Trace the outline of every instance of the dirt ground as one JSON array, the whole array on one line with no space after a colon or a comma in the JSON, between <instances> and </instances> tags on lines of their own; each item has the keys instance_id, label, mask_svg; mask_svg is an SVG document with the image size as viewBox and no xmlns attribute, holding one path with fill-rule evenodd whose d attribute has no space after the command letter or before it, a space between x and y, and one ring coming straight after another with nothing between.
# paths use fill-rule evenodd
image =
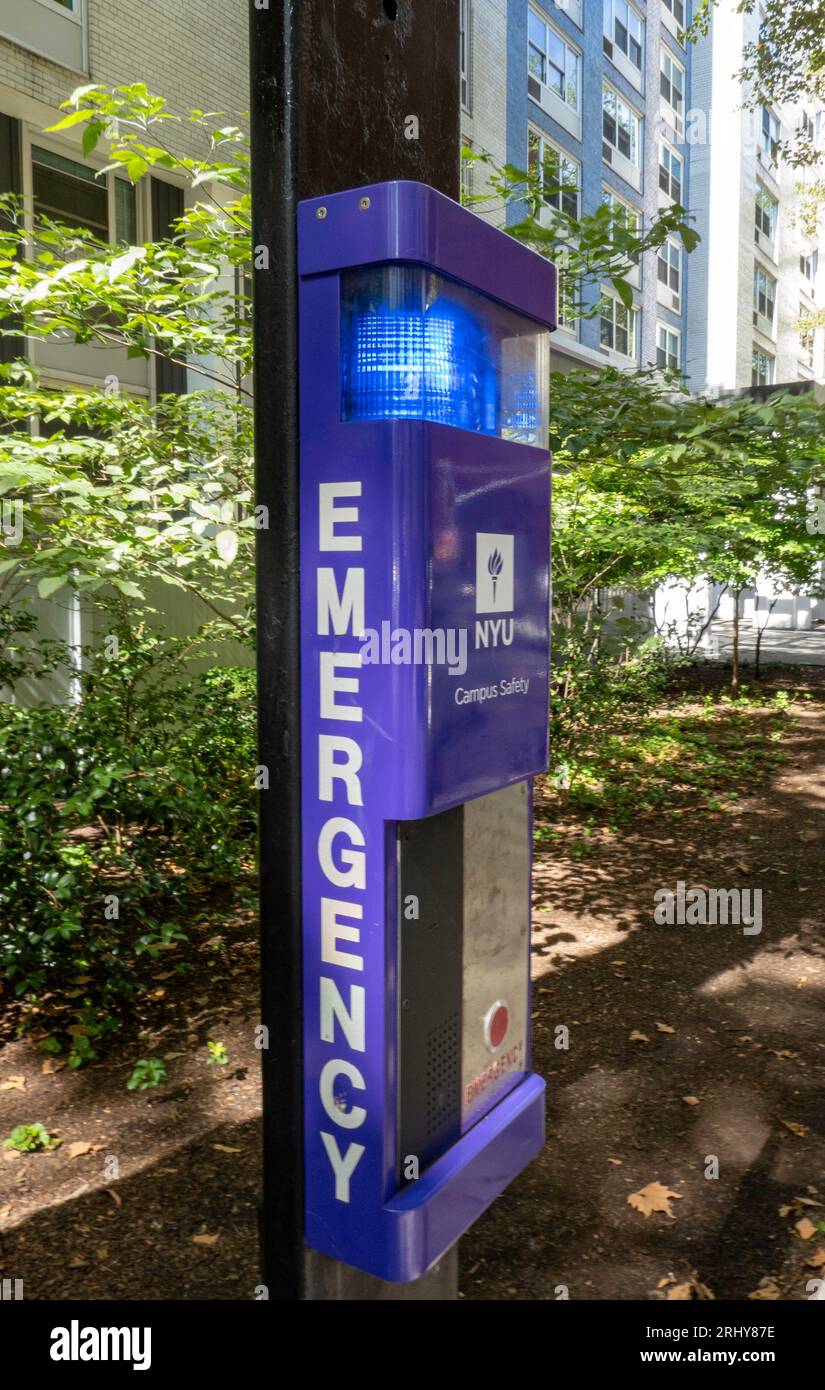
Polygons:
<instances>
[{"instance_id":1,"label":"dirt ground","mask_svg":"<svg viewBox=\"0 0 825 1390\"><path fill-rule=\"evenodd\" d=\"M805 1299L808 1280L825 1276L825 1187L825 928L822 921L825 736L825 670L771 675L773 685L811 690L813 702L797 705L783 746L788 760L748 797L706 818L641 812L628 830L597 829L595 850L581 858L577 823L556 823L557 840L537 847L534 916L534 1067L548 1079L548 1134L544 1152L461 1241L462 1297L471 1300L747 1298ZM0 1276L23 1279L26 1299L244 1299L256 1296L259 1113L255 950L248 916L237 916L204 954L205 967L183 987L172 980L136 1039L122 1039L107 1059L77 1072L49 1071L28 1040L9 1040L0 1049L0 1138L18 1123L41 1122L63 1141L52 1153L0 1156ZM739 926L659 926L653 920L654 892L683 880L694 886L762 889L763 930L748 937ZM150 1092L127 1092L124 1082L140 1056L166 1056L169 1083ZM656 1182L670 1193L665 1210L646 1215L627 1199ZM227 1044L228 1066L208 1065L207 1039Z\"/></svg>"}]
</instances>

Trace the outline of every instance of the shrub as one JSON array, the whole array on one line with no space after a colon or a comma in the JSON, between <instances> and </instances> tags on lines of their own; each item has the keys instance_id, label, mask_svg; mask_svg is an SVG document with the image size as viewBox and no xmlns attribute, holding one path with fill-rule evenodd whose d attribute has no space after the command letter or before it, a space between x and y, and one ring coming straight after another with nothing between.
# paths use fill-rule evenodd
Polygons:
<instances>
[{"instance_id":1,"label":"shrub","mask_svg":"<svg viewBox=\"0 0 825 1390\"><path fill-rule=\"evenodd\" d=\"M254 851L255 706L251 673L238 669L191 676L186 668L191 642L165 642L146 628L118 624L110 657L103 649L84 653L80 703L29 708L0 705L0 976L18 996L37 998L56 988L78 987L71 1065L95 1055L88 1040L112 1027L111 1008L140 988L139 962L185 938L178 924L206 893L235 888L249 879Z\"/></svg>"}]
</instances>

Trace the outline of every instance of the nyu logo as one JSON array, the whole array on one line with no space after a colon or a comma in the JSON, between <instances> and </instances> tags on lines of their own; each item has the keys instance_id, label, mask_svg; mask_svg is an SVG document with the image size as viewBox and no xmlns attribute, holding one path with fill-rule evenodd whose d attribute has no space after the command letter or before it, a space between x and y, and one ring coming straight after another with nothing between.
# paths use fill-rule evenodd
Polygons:
<instances>
[{"instance_id":1,"label":"nyu logo","mask_svg":"<svg viewBox=\"0 0 825 1390\"><path fill-rule=\"evenodd\" d=\"M476 614L499 614L512 613L514 608L514 536L510 534L484 533L478 532L476 538ZM475 637L475 649L511 645L513 638L513 618L476 620Z\"/></svg>"}]
</instances>

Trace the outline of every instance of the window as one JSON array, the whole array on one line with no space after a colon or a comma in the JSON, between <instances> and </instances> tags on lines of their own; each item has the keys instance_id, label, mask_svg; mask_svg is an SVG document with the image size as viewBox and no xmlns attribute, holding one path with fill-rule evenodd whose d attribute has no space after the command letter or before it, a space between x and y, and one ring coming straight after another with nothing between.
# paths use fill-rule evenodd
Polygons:
<instances>
[{"instance_id":1,"label":"window","mask_svg":"<svg viewBox=\"0 0 825 1390\"><path fill-rule=\"evenodd\" d=\"M604 204L615 209L618 218L625 227L635 235L639 235L641 226L641 212L623 200L611 189L604 186L602 192L602 200Z\"/></svg>"},{"instance_id":2,"label":"window","mask_svg":"<svg viewBox=\"0 0 825 1390\"><path fill-rule=\"evenodd\" d=\"M138 239L136 187L128 180L117 176L113 178L114 196L114 221L113 236L110 229L109 188L106 176L99 176L93 168L38 146L32 146L33 207L36 219L46 217L72 228L86 228L100 240L135 245Z\"/></svg>"},{"instance_id":3,"label":"window","mask_svg":"<svg viewBox=\"0 0 825 1390\"><path fill-rule=\"evenodd\" d=\"M603 136L605 143L615 149L637 167L641 168L641 125L640 118L612 87L605 85L603 89Z\"/></svg>"},{"instance_id":4,"label":"window","mask_svg":"<svg viewBox=\"0 0 825 1390\"><path fill-rule=\"evenodd\" d=\"M604 34L607 41L608 56L612 57L611 44L620 50L641 73L643 63L644 41L644 21L640 14L625 0L604 0Z\"/></svg>"},{"instance_id":5,"label":"window","mask_svg":"<svg viewBox=\"0 0 825 1390\"><path fill-rule=\"evenodd\" d=\"M772 328L774 317L776 290L776 281L758 265L754 269L754 311L767 320Z\"/></svg>"},{"instance_id":6,"label":"window","mask_svg":"<svg viewBox=\"0 0 825 1390\"><path fill-rule=\"evenodd\" d=\"M78 162L34 145L32 151L34 212L36 218L47 217L73 228L85 228L104 241L109 240L108 191L106 179L97 178L94 170Z\"/></svg>"},{"instance_id":7,"label":"window","mask_svg":"<svg viewBox=\"0 0 825 1390\"><path fill-rule=\"evenodd\" d=\"M469 113L470 109L470 0L460 0L460 95L462 108Z\"/></svg>"},{"instance_id":8,"label":"window","mask_svg":"<svg viewBox=\"0 0 825 1390\"><path fill-rule=\"evenodd\" d=\"M766 238L771 247L773 247L776 232L778 209L778 202L767 190L758 185L756 194L755 207L755 225L756 239L758 243L760 234Z\"/></svg>"},{"instance_id":9,"label":"window","mask_svg":"<svg viewBox=\"0 0 825 1390\"><path fill-rule=\"evenodd\" d=\"M115 239L117 243L124 242L131 246L137 244L137 223L136 190L134 185L130 181L116 176L114 181L115 203Z\"/></svg>"},{"instance_id":10,"label":"window","mask_svg":"<svg viewBox=\"0 0 825 1390\"><path fill-rule=\"evenodd\" d=\"M558 298L557 313L559 326L570 331L575 331L575 326L577 315L578 289L578 283L575 277L570 274L568 268L568 252L562 251L555 256L558 273Z\"/></svg>"},{"instance_id":11,"label":"window","mask_svg":"<svg viewBox=\"0 0 825 1390\"><path fill-rule=\"evenodd\" d=\"M659 176L659 187L665 193L676 203L681 203L683 187L683 160L671 148L663 143L660 149Z\"/></svg>"},{"instance_id":12,"label":"window","mask_svg":"<svg viewBox=\"0 0 825 1390\"><path fill-rule=\"evenodd\" d=\"M642 219L641 212L623 201L609 188L603 186L602 195L603 203L612 208L617 222L633 235L637 237L641 237ZM637 266L640 261L640 255L636 253L629 258Z\"/></svg>"},{"instance_id":13,"label":"window","mask_svg":"<svg viewBox=\"0 0 825 1390\"><path fill-rule=\"evenodd\" d=\"M658 367L678 369L680 364L680 334L676 331L663 324L657 324L657 363Z\"/></svg>"},{"instance_id":14,"label":"window","mask_svg":"<svg viewBox=\"0 0 825 1390\"><path fill-rule=\"evenodd\" d=\"M673 294L678 302L681 292L681 245L670 237L658 250L657 261L657 274L658 282L668 291ZM678 303L674 303L673 307L678 312Z\"/></svg>"},{"instance_id":15,"label":"window","mask_svg":"<svg viewBox=\"0 0 825 1390\"><path fill-rule=\"evenodd\" d=\"M531 128L528 132L528 172L532 175L541 174L545 201L549 206L574 218L579 217L580 166L576 161L548 142L536 131Z\"/></svg>"},{"instance_id":16,"label":"window","mask_svg":"<svg viewBox=\"0 0 825 1390\"><path fill-rule=\"evenodd\" d=\"M600 320L600 341L602 346L629 357L636 357L636 338L638 311L634 308L628 309L617 299L610 295L604 294L599 304Z\"/></svg>"},{"instance_id":17,"label":"window","mask_svg":"<svg viewBox=\"0 0 825 1390\"><path fill-rule=\"evenodd\" d=\"M760 147L771 163L776 163L778 156L778 149L780 134L780 128L779 121L767 107L763 105L761 111Z\"/></svg>"},{"instance_id":18,"label":"window","mask_svg":"<svg viewBox=\"0 0 825 1390\"><path fill-rule=\"evenodd\" d=\"M799 307L800 328L799 333L800 354L807 365L812 366L813 362L815 335L814 327L809 323L810 313L804 303L800 302Z\"/></svg>"},{"instance_id":19,"label":"window","mask_svg":"<svg viewBox=\"0 0 825 1390\"><path fill-rule=\"evenodd\" d=\"M818 251L815 250L806 254L800 255L799 261L800 271L803 276L813 285L816 277L818 266Z\"/></svg>"},{"instance_id":20,"label":"window","mask_svg":"<svg viewBox=\"0 0 825 1390\"><path fill-rule=\"evenodd\" d=\"M773 384L775 359L754 345L752 353L752 386L764 386Z\"/></svg>"},{"instance_id":21,"label":"window","mask_svg":"<svg viewBox=\"0 0 825 1390\"><path fill-rule=\"evenodd\" d=\"M474 160L468 155L462 154L460 162L461 200L463 204L470 204L473 197L473 184ZM469 151L472 147L471 143L467 138L462 138L462 148Z\"/></svg>"},{"instance_id":22,"label":"window","mask_svg":"<svg viewBox=\"0 0 825 1390\"><path fill-rule=\"evenodd\" d=\"M582 21L582 0L553 0L555 7L565 13L579 28L583 28Z\"/></svg>"},{"instance_id":23,"label":"window","mask_svg":"<svg viewBox=\"0 0 825 1390\"><path fill-rule=\"evenodd\" d=\"M815 137L815 126L814 119L808 112L803 110L801 117L799 129L799 134L806 140L812 142Z\"/></svg>"},{"instance_id":24,"label":"window","mask_svg":"<svg viewBox=\"0 0 825 1390\"><path fill-rule=\"evenodd\" d=\"M660 92L665 103L673 110L675 117L675 125L678 135L683 132L685 77L685 70L671 55L664 46L661 51L660 68Z\"/></svg>"},{"instance_id":25,"label":"window","mask_svg":"<svg viewBox=\"0 0 825 1390\"><path fill-rule=\"evenodd\" d=\"M684 28L685 16L685 11L684 0L662 0L665 9L673 16L680 28Z\"/></svg>"},{"instance_id":26,"label":"window","mask_svg":"<svg viewBox=\"0 0 825 1390\"><path fill-rule=\"evenodd\" d=\"M574 111L579 111L580 68L581 60L579 53L568 44L559 33L531 8L528 14L528 75L546 86Z\"/></svg>"}]
</instances>

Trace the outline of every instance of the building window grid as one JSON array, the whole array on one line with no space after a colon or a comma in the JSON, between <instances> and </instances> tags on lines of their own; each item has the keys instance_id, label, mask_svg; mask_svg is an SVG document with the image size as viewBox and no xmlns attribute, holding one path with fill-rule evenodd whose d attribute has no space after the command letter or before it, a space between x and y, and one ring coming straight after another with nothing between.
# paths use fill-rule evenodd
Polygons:
<instances>
[{"instance_id":1,"label":"building window grid","mask_svg":"<svg viewBox=\"0 0 825 1390\"><path fill-rule=\"evenodd\" d=\"M780 135L780 125L778 119L767 106L762 105L761 112L760 148L773 165L778 161L778 151Z\"/></svg>"},{"instance_id":2,"label":"building window grid","mask_svg":"<svg viewBox=\"0 0 825 1390\"><path fill-rule=\"evenodd\" d=\"M603 294L599 305L600 321L600 341L602 346L628 357L635 358L638 315L637 308L628 308L610 294Z\"/></svg>"},{"instance_id":3,"label":"building window grid","mask_svg":"<svg viewBox=\"0 0 825 1390\"><path fill-rule=\"evenodd\" d=\"M611 86L603 85L603 140L637 167L641 168L641 120L634 110Z\"/></svg>"},{"instance_id":4,"label":"building window grid","mask_svg":"<svg viewBox=\"0 0 825 1390\"><path fill-rule=\"evenodd\" d=\"M626 0L604 0L604 34L607 40L620 50L641 74L643 67L645 22L643 16Z\"/></svg>"},{"instance_id":5,"label":"building window grid","mask_svg":"<svg viewBox=\"0 0 825 1390\"><path fill-rule=\"evenodd\" d=\"M778 202L765 188L757 187L755 203L755 231L762 234L769 242L773 246L775 240L778 211Z\"/></svg>"},{"instance_id":6,"label":"building window grid","mask_svg":"<svg viewBox=\"0 0 825 1390\"><path fill-rule=\"evenodd\" d=\"M34 219L46 218L74 229L90 230L100 241L135 245L138 239L136 187L129 180L112 174L102 175L93 167L41 145L32 145L30 153ZM109 198L111 186L112 204Z\"/></svg>"},{"instance_id":7,"label":"building window grid","mask_svg":"<svg viewBox=\"0 0 825 1390\"><path fill-rule=\"evenodd\" d=\"M685 68L672 56L667 48L663 46L661 50L660 65L660 95L675 114L677 133L681 134L683 128L685 96Z\"/></svg>"},{"instance_id":8,"label":"building window grid","mask_svg":"<svg viewBox=\"0 0 825 1390\"><path fill-rule=\"evenodd\" d=\"M577 321L578 281L568 270L568 254L563 251L557 255L556 262L558 273L558 297L557 310L558 326L575 334Z\"/></svg>"},{"instance_id":9,"label":"building window grid","mask_svg":"<svg viewBox=\"0 0 825 1390\"><path fill-rule=\"evenodd\" d=\"M813 286L816 278L818 267L818 249L807 253L801 254L799 260L800 272L807 281Z\"/></svg>"},{"instance_id":10,"label":"building window grid","mask_svg":"<svg viewBox=\"0 0 825 1390\"><path fill-rule=\"evenodd\" d=\"M662 143L660 150L659 173L659 186L675 203L680 204L682 199L684 166L681 156L677 154L667 145Z\"/></svg>"},{"instance_id":11,"label":"building window grid","mask_svg":"<svg viewBox=\"0 0 825 1390\"><path fill-rule=\"evenodd\" d=\"M549 207L578 219L581 181L579 164L564 151L552 144L541 134L531 127L528 131L528 172L532 175L538 175L541 171L545 202Z\"/></svg>"},{"instance_id":12,"label":"building window grid","mask_svg":"<svg viewBox=\"0 0 825 1390\"><path fill-rule=\"evenodd\" d=\"M761 266L756 265L754 269L754 309L757 314L767 320L773 328L776 296L776 280L771 276Z\"/></svg>"},{"instance_id":13,"label":"building window grid","mask_svg":"<svg viewBox=\"0 0 825 1390\"><path fill-rule=\"evenodd\" d=\"M460 0L460 98L462 107L469 115L471 108L471 79L470 66L471 44L471 0Z\"/></svg>"},{"instance_id":14,"label":"building window grid","mask_svg":"<svg viewBox=\"0 0 825 1390\"><path fill-rule=\"evenodd\" d=\"M685 18L685 9L684 0L662 0L663 6L674 18L680 28L684 28Z\"/></svg>"},{"instance_id":15,"label":"building window grid","mask_svg":"<svg viewBox=\"0 0 825 1390\"><path fill-rule=\"evenodd\" d=\"M660 283L678 297L681 297L681 245L669 237L657 253L657 276Z\"/></svg>"},{"instance_id":16,"label":"building window grid","mask_svg":"<svg viewBox=\"0 0 825 1390\"><path fill-rule=\"evenodd\" d=\"M815 329L808 321L810 312L804 303L800 301L799 308L799 316L801 323L799 331L799 344L801 355L807 367L813 367L815 340Z\"/></svg>"},{"instance_id":17,"label":"building window grid","mask_svg":"<svg viewBox=\"0 0 825 1390\"><path fill-rule=\"evenodd\" d=\"M679 332L663 324L657 324L657 367L679 369L680 363L680 354L681 336Z\"/></svg>"},{"instance_id":18,"label":"building window grid","mask_svg":"<svg viewBox=\"0 0 825 1390\"><path fill-rule=\"evenodd\" d=\"M755 345L752 351L752 386L765 386L772 385L774 380L774 373L775 359Z\"/></svg>"},{"instance_id":19,"label":"building window grid","mask_svg":"<svg viewBox=\"0 0 825 1390\"><path fill-rule=\"evenodd\" d=\"M580 79L581 55L531 6L528 13L528 75L537 80L554 92L572 110L578 112Z\"/></svg>"}]
</instances>

